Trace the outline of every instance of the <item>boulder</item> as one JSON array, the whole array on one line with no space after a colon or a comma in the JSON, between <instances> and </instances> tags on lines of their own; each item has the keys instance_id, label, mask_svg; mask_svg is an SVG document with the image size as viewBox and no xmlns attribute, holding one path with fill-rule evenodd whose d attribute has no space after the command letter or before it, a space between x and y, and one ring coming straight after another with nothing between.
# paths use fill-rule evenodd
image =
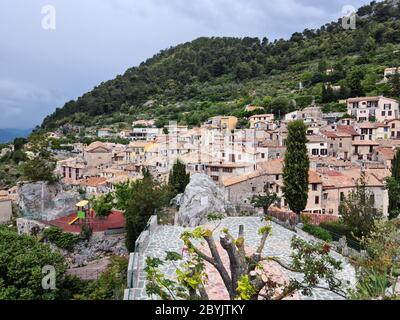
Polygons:
<instances>
[{"instance_id":1,"label":"boulder","mask_svg":"<svg viewBox=\"0 0 400 320\"><path fill-rule=\"evenodd\" d=\"M190 227L195 227L207 223L207 215L211 213L221 213L225 216L235 216L236 212L235 207L229 203L225 201L223 191L214 183L210 177L204 174L195 174L191 176L190 182L187 186L183 195L179 199L179 211L176 218L176 223L181 226Z\"/></svg>"},{"instance_id":2,"label":"boulder","mask_svg":"<svg viewBox=\"0 0 400 320\"><path fill-rule=\"evenodd\" d=\"M49 227L44 224L36 221L22 218L18 218L16 222L17 226L18 233L21 235L27 235L34 236L42 234L44 230Z\"/></svg>"},{"instance_id":3,"label":"boulder","mask_svg":"<svg viewBox=\"0 0 400 320\"><path fill-rule=\"evenodd\" d=\"M27 218L45 221L50 221L70 214L76 209L75 204L80 201L81 195L77 192L60 183L50 184L43 182L36 182L34 183L29 183L21 185L18 190L19 197L18 204L22 216Z\"/></svg>"}]
</instances>

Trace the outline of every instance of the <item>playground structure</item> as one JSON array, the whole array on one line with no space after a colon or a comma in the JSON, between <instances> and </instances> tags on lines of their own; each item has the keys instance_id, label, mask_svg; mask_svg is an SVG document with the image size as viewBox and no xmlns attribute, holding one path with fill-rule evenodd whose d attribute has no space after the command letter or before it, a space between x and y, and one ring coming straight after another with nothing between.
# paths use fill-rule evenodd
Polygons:
<instances>
[{"instance_id":1,"label":"playground structure","mask_svg":"<svg viewBox=\"0 0 400 320\"><path fill-rule=\"evenodd\" d=\"M75 218L69 222L69 225L73 225L77 224L82 225L91 226L91 223L94 219L94 211L90 206L90 204L88 200L83 200L76 204L77 210L77 214Z\"/></svg>"}]
</instances>

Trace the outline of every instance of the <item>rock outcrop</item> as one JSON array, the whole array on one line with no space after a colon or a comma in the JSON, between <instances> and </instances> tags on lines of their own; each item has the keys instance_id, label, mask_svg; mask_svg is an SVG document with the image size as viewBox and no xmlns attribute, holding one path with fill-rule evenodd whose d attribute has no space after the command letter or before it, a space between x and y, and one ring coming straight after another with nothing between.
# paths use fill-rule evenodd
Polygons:
<instances>
[{"instance_id":1,"label":"rock outcrop","mask_svg":"<svg viewBox=\"0 0 400 320\"><path fill-rule=\"evenodd\" d=\"M50 221L70 214L76 209L75 204L79 201L81 197L79 193L68 188L61 183L49 184L45 182L38 182L34 183L28 183L20 186L18 192L19 195L18 204L22 216L31 219L46 221Z\"/></svg>"},{"instance_id":2,"label":"rock outcrop","mask_svg":"<svg viewBox=\"0 0 400 320\"><path fill-rule=\"evenodd\" d=\"M223 191L214 183L210 177L204 174L195 174L191 176L190 182L187 186L184 194L177 199L179 203L179 211L177 215L176 223L181 226L190 227L195 227L207 223L207 216L211 213L221 213L225 216L235 216L236 212L235 207L225 201Z\"/></svg>"},{"instance_id":3,"label":"rock outcrop","mask_svg":"<svg viewBox=\"0 0 400 320\"><path fill-rule=\"evenodd\" d=\"M16 222L18 231L19 234L34 236L42 234L45 229L49 227L46 225L37 221L22 218L18 218Z\"/></svg>"}]
</instances>

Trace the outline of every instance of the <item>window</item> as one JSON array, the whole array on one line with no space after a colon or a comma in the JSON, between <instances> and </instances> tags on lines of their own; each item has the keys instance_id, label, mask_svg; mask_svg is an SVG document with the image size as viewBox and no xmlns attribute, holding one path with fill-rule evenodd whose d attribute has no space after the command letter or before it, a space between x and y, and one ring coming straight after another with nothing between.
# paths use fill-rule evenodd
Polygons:
<instances>
[{"instance_id":1,"label":"window","mask_svg":"<svg viewBox=\"0 0 400 320\"><path fill-rule=\"evenodd\" d=\"M219 172L219 168L217 167L212 167L210 168L211 172Z\"/></svg>"},{"instance_id":2,"label":"window","mask_svg":"<svg viewBox=\"0 0 400 320\"><path fill-rule=\"evenodd\" d=\"M276 175L275 178L275 180L279 180L279 175Z\"/></svg>"},{"instance_id":3,"label":"window","mask_svg":"<svg viewBox=\"0 0 400 320\"><path fill-rule=\"evenodd\" d=\"M223 168L223 172L226 173L232 173L233 171L233 169L231 168Z\"/></svg>"},{"instance_id":4,"label":"window","mask_svg":"<svg viewBox=\"0 0 400 320\"><path fill-rule=\"evenodd\" d=\"M262 153L261 156L262 159L265 159L265 153Z\"/></svg>"},{"instance_id":5,"label":"window","mask_svg":"<svg viewBox=\"0 0 400 320\"><path fill-rule=\"evenodd\" d=\"M317 191L318 189L318 184L314 183L312 185L312 189L313 191Z\"/></svg>"},{"instance_id":6,"label":"window","mask_svg":"<svg viewBox=\"0 0 400 320\"><path fill-rule=\"evenodd\" d=\"M315 198L315 204L319 204L320 200L320 198L321 197L317 196Z\"/></svg>"},{"instance_id":7,"label":"window","mask_svg":"<svg viewBox=\"0 0 400 320\"><path fill-rule=\"evenodd\" d=\"M386 116L386 112L384 111L382 111L382 116Z\"/></svg>"},{"instance_id":8,"label":"window","mask_svg":"<svg viewBox=\"0 0 400 320\"><path fill-rule=\"evenodd\" d=\"M345 196L343 192L341 192L340 195L340 200L342 203L345 199Z\"/></svg>"},{"instance_id":9,"label":"window","mask_svg":"<svg viewBox=\"0 0 400 320\"><path fill-rule=\"evenodd\" d=\"M323 199L326 200L328 200L328 194L326 193L323 194Z\"/></svg>"},{"instance_id":10,"label":"window","mask_svg":"<svg viewBox=\"0 0 400 320\"><path fill-rule=\"evenodd\" d=\"M392 116L392 111L388 111L388 116Z\"/></svg>"},{"instance_id":11,"label":"window","mask_svg":"<svg viewBox=\"0 0 400 320\"><path fill-rule=\"evenodd\" d=\"M252 187L252 192L256 192L256 187Z\"/></svg>"},{"instance_id":12,"label":"window","mask_svg":"<svg viewBox=\"0 0 400 320\"><path fill-rule=\"evenodd\" d=\"M69 171L69 178L72 178L72 169L70 166Z\"/></svg>"},{"instance_id":13,"label":"window","mask_svg":"<svg viewBox=\"0 0 400 320\"><path fill-rule=\"evenodd\" d=\"M219 180L219 177L217 176L211 176L212 180L216 182L220 181Z\"/></svg>"},{"instance_id":14,"label":"window","mask_svg":"<svg viewBox=\"0 0 400 320\"><path fill-rule=\"evenodd\" d=\"M319 155L319 150L317 149L312 149L312 155Z\"/></svg>"},{"instance_id":15,"label":"window","mask_svg":"<svg viewBox=\"0 0 400 320\"><path fill-rule=\"evenodd\" d=\"M63 167L63 176L65 179L66 175L66 167Z\"/></svg>"},{"instance_id":16,"label":"window","mask_svg":"<svg viewBox=\"0 0 400 320\"><path fill-rule=\"evenodd\" d=\"M343 144L341 143L339 143L339 147L342 148L343 146Z\"/></svg>"},{"instance_id":17,"label":"window","mask_svg":"<svg viewBox=\"0 0 400 320\"><path fill-rule=\"evenodd\" d=\"M327 155L327 149L321 149L321 155Z\"/></svg>"}]
</instances>

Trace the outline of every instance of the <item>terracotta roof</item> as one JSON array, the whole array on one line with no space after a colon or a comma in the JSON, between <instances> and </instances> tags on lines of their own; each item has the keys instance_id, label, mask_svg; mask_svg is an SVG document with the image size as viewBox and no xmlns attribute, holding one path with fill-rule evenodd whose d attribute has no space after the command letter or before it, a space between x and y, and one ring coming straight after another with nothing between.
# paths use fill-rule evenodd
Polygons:
<instances>
[{"instance_id":1,"label":"terracotta roof","mask_svg":"<svg viewBox=\"0 0 400 320\"><path fill-rule=\"evenodd\" d=\"M377 152L383 155L383 157L387 160L393 160L395 156L395 150L392 149L394 148L382 147L380 148L378 148Z\"/></svg>"},{"instance_id":2,"label":"terracotta roof","mask_svg":"<svg viewBox=\"0 0 400 320\"><path fill-rule=\"evenodd\" d=\"M261 161L257 163L258 167L262 170L266 172L268 174L283 174L283 159L274 159L276 160L266 161Z\"/></svg>"},{"instance_id":3,"label":"terracotta roof","mask_svg":"<svg viewBox=\"0 0 400 320\"><path fill-rule=\"evenodd\" d=\"M309 183L312 184L318 184L322 183L322 180L319 174L316 172L312 170L310 170L309 173Z\"/></svg>"},{"instance_id":4,"label":"terracotta roof","mask_svg":"<svg viewBox=\"0 0 400 320\"><path fill-rule=\"evenodd\" d=\"M227 177L222 179L222 184L226 187L234 185L248 180L251 179L262 176L264 174L259 171L255 171L248 174L243 175L239 176Z\"/></svg>"},{"instance_id":5,"label":"terracotta roof","mask_svg":"<svg viewBox=\"0 0 400 320\"><path fill-rule=\"evenodd\" d=\"M91 178L87 178L85 181L81 182L82 185L92 187L97 187L106 184L107 180L105 177L89 177Z\"/></svg>"},{"instance_id":6,"label":"terracotta roof","mask_svg":"<svg viewBox=\"0 0 400 320\"><path fill-rule=\"evenodd\" d=\"M377 125L376 123L368 122L361 122L363 123L358 123L357 126L361 129L374 129L378 126Z\"/></svg>"},{"instance_id":7,"label":"terracotta roof","mask_svg":"<svg viewBox=\"0 0 400 320\"><path fill-rule=\"evenodd\" d=\"M378 100L383 97L378 96L372 96L370 97L362 97L350 98L346 101L350 103L354 102L369 101L380 101Z\"/></svg>"},{"instance_id":8,"label":"terracotta roof","mask_svg":"<svg viewBox=\"0 0 400 320\"><path fill-rule=\"evenodd\" d=\"M349 134L353 136L359 136L359 135L355 129L351 126L342 125L338 125L337 127L337 131L340 133L344 133Z\"/></svg>"},{"instance_id":9,"label":"terracotta roof","mask_svg":"<svg viewBox=\"0 0 400 320\"><path fill-rule=\"evenodd\" d=\"M378 142L371 140L357 140L359 141L354 141L353 140L352 145L359 146L378 146L379 144Z\"/></svg>"},{"instance_id":10,"label":"terracotta roof","mask_svg":"<svg viewBox=\"0 0 400 320\"><path fill-rule=\"evenodd\" d=\"M92 143L86 148L87 153L88 152L94 150L100 147L108 150L109 152L110 150L111 149L107 146L108 145L100 141L96 141Z\"/></svg>"}]
</instances>

